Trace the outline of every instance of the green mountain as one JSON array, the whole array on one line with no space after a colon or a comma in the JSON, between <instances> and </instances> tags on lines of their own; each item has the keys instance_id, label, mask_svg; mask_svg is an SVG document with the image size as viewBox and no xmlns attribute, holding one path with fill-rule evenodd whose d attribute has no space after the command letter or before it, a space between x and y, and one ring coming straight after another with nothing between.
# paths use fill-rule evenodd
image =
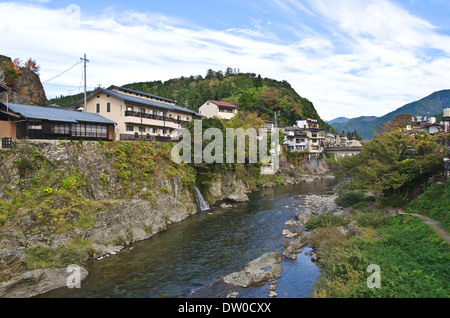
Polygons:
<instances>
[{"instance_id":1,"label":"green mountain","mask_svg":"<svg viewBox=\"0 0 450 318\"><path fill-rule=\"evenodd\" d=\"M154 95L176 100L179 105L197 111L200 106L208 100L226 101L235 105L246 111L257 111L259 116L273 121L275 112L279 112L278 121L279 125L289 126L294 124L296 120L303 120L309 118L316 118L324 130L334 132L334 128L321 119L312 102L298 94L287 81L279 81L268 78L264 78L254 73L238 73L229 67L226 72L209 70L205 77L199 76L182 77L165 81L155 81L132 83L121 86ZM49 104L55 104L65 107L70 107L73 102L83 97L79 95L65 96L49 100Z\"/></svg>"},{"instance_id":2,"label":"green mountain","mask_svg":"<svg viewBox=\"0 0 450 318\"><path fill-rule=\"evenodd\" d=\"M341 131L350 132L356 130L360 136L361 136L365 139L371 139L377 128L382 124L387 122L401 114L410 114L416 116L435 116L441 114L445 108L450 108L450 90L441 90L443 91L438 91L418 101L407 104L400 108L381 117L366 117L366 116L355 118L343 123L334 122L332 125L338 132L343 132Z\"/></svg>"}]
</instances>

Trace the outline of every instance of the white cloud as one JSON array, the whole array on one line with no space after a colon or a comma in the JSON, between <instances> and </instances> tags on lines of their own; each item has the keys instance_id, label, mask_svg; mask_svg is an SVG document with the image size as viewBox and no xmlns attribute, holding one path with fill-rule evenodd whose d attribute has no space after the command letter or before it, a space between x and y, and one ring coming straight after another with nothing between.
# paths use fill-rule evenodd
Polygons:
<instances>
[{"instance_id":1,"label":"white cloud","mask_svg":"<svg viewBox=\"0 0 450 318\"><path fill-rule=\"evenodd\" d=\"M250 19L251 26L216 30L201 27L181 18L132 11L118 12L112 7L95 14L89 14L76 7L55 10L36 5L2 3L0 14L0 31L5 45L1 54L24 59L31 57L41 65L41 80L47 80L73 65L85 52L90 62L88 66L88 86L117 84L153 80L165 80L179 76L204 75L207 69L223 70L229 66L245 72L257 72L266 77L289 81L298 93L312 101L323 118L330 119L340 116L382 115L409 102L446 87L450 79L450 38L437 32L433 25L409 14L403 9L385 0L368 3L361 0L317 1L273 0L280 11L273 11L269 23L262 23L263 19ZM50 97L78 89L82 68L75 68L44 87ZM286 40L274 32L276 27L291 31L295 38ZM288 12L290 17L281 22L275 15ZM320 26L307 24L306 18L315 20ZM428 54L430 49L438 50L440 56ZM73 86L56 89L54 83Z\"/></svg>"}]
</instances>

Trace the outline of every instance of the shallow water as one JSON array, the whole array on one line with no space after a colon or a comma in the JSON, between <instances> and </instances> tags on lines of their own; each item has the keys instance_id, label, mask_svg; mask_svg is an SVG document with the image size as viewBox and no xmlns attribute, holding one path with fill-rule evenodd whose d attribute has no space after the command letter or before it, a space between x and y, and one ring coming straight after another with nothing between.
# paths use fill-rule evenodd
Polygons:
<instances>
[{"instance_id":1,"label":"shallow water","mask_svg":"<svg viewBox=\"0 0 450 318\"><path fill-rule=\"evenodd\" d=\"M333 179L295 185L290 185L267 189L249 195L250 202L236 204L236 208L228 209L214 208L208 211L202 211L176 224L169 226L167 230L157 234L148 240L133 244L115 255L101 261L93 260L88 262L85 267L89 274L78 289L61 288L39 296L40 297L149 297L153 298L170 297L212 297L216 298L225 297L231 291L239 291L239 297L254 298L266 298L269 293L265 286L244 289L225 284L220 280L223 274L242 269L249 262L268 252L283 252L282 244L285 239L281 234L287 220L294 218L295 213L302 210L302 195L311 194L322 194L331 191L335 184ZM307 248L294 260L282 258L283 273L276 290L279 298L302 298L310 295L312 285L320 272L319 268L310 261Z\"/></svg>"}]
</instances>

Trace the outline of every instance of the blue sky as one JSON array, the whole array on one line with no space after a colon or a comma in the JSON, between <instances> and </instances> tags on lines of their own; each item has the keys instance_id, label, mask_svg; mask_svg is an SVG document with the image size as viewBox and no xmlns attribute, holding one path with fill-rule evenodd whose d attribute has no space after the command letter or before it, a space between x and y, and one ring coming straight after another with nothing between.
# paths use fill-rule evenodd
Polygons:
<instances>
[{"instance_id":1,"label":"blue sky","mask_svg":"<svg viewBox=\"0 0 450 318\"><path fill-rule=\"evenodd\" d=\"M354 117L365 115L380 116L408 103L450 86L450 0L271 0L247 1L238 0L142 1L36 1L0 1L0 30L2 46L0 53L25 60L32 56L42 68L40 74L48 98L80 92L82 65L78 65L57 78L49 80L74 65L85 52L89 60L87 78L89 87L117 85L140 81L165 80L182 76L205 75L207 69L224 70L228 67L236 68L243 72L259 73L264 77L289 81L299 94L311 100L322 118L329 120L339 116Z\"/></svg>"}]
</instances>

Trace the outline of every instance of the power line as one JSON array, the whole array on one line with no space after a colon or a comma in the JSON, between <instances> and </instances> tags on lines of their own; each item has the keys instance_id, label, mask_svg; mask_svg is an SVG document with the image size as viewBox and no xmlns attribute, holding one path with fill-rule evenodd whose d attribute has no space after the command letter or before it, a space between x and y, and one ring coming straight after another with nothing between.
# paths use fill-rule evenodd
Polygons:
<instances>
[{"instance_id":1,"label":"power line","mask_svg":"<svg viewBox=\"0 0 450 318\"><path fill-rule=\"evenodd\" d=\"M42 84L44 84L58 77L67 72L73 68L77 65L83 62L81 61L78 62L68 69L64 71L58 75L48 80L43 82Z\"/></svg>"}]
</instances>

